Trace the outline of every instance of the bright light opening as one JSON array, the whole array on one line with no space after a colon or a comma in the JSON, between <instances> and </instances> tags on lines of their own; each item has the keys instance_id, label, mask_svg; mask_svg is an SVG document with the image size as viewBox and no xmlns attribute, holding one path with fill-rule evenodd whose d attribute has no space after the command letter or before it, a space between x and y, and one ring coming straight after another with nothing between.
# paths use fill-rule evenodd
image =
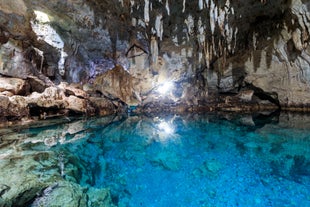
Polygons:
<instances>
[{"instance_id":1,"label":"bright light opening","mask_svg":"<svg viewBox=\"0 0 310 207\"><path fill-rule=\"evenodd\" d=\"M60 54L60 58L58 63L58 67L59 73L62 77L65 73L65 60L68 55L67 54L64 50L64 43L59 35L55 29L51 27L50 22L49 16L45 13L40 11L35 10L34 12L36 16L36 17L35 21L31 21L31 25L34 32L37 34L38 40L42 40L44 41L53 47L57 48L59 50Z\"/></svg>"},{"instance_id":2,"label":"bright light opening","mask_svg":"<svg viewBox=\"0 0 310 207\"><path fill-rule=\"evenodd\" d=\"M160 94L164 95L171 91L172 90L174 86L173 82L169 81L165 82L160 85L159 86L157 90Z\"/></svg>"}]
</instances>

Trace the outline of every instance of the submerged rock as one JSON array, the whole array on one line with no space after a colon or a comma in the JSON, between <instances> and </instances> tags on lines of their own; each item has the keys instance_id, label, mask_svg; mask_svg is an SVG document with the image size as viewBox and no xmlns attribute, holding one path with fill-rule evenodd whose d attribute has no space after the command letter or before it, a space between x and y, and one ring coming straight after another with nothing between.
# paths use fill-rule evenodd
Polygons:
<instances>
[{"instance_id":1,"label":"submerged rock","mask_svg":"<svg viewBox=\"0 0 310 207\"><path fill-rule=\"evenodd\" d=\"M155 156L151 158L151 163L158 165L162 167L167 170L170 170L175 171L179 170L181 164L180 159L174 152L160 152Z\"/></svg>"},{"instance_id":2,"label":"submerged rock","mask_svg":"<svg viewBox=\"0 0 310 207\"><path fill-rule=\"evenodd\" d=\"M219 176L220 172L222 169L223 168L222 163L221 164L218 160L212 159L204 161L202 165L197 168L196 167L193 171L193 175L197 177L203 177L207 176L211 177L215 177Z\"/></svg>"},{"instance_id":3,"label":"submerged rock","mask_svg":"<svg viewBox=\"0 0 310 207\"><path fill-rule=\"evenodd\" d=\"M44 189L42 195L36 198L34 202L32 203L31 207L52 206L59 207L63 206L82 207L88 207L87 202L87 196L83 191L83 190L80 186L80 185L70 182L64 181L60 181Z\"/></svg>"},{"instance_id":4,"label":"submerged rock","mask_svg":"<svg viewBox=\"0 0 310 207\"><path fill-rule=\"evenodd\" d=\"M24 206L32 201L36 197L37 193L46 187L58 177L56 170L50 170L48 174L44 174L44 172L36 171L36 169L44 169L42 165L33 159L33 157L37 157L44 156L44 154L38 153L31 156L25 156L23 157L17 154L17 155L12 154L7 156L5 160L2 160L0 164L2 168L1 172L0 181L2 188L2 195L1 197L6 207L15 206ZM5 188L3 187L8 186Z\"/></svg>"},{"instance_id":5,"label":"submerged rock","mask_svg":"<svg viewBox=\"0 0 310 207\"><path fill-rule=\"evenodd\" d=\"M111 196L110 194L110 190L108 189L103 188L99 189L91 187L92 188L89 188L87 192L88 198L88 207L116 207L112 202Z\"/></svg>"}]
</instances>

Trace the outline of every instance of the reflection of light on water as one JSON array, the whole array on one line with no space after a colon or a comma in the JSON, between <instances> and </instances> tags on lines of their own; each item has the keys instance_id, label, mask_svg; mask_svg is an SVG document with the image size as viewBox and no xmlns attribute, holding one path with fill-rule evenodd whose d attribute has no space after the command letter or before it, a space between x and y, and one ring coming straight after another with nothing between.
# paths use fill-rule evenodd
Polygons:
<instances>
[{"instance_id":1,"label":"reflection of light on water","mask_svg":"<svg viewBox=\"0 0 310 207\"><path fill-rule=\"evenodd\" d=\"M165 121L161 121L158 125L158 129L163 132L167 134L173 134L174 132L174 125L173 127L172 123L169 123Z\"/></svg>"},{"instance_id":2,"label":"reflection of light on water","mask_svg":"<svg viewBox=\"0 0 310 207\"><path fill-rule=\"evenodd\" d=\"M175 117L170 120L163 120L159 119L157 120L158 122L156 126L156 133L158 137L158 141L163 142L161 143L165 142L169 140L175 140L177 137L175 133L174 119Z\"/></svg>"}]
</instances>

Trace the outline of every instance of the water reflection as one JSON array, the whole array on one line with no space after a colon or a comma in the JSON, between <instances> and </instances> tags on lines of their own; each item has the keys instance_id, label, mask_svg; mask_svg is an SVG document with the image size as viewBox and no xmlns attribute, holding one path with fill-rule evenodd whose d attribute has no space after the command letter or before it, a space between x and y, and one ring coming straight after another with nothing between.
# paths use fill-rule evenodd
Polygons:
<instances>
[{"instance_id":1,"label":"water reflection","mask_svg":"<svg viewBox=\"0 0 310 207\"><path fill-rule=\"evenodd\" d=\"M175 139L176 137L175 133L175 129L174 120L176 116L175 116L172 118L167 120L163 119L159 119L158 121L157 128L156 128L159 139L159 141L164 143L169 140Z\"/></svg>"},{"instance_id":2,"label":"water reflection","mask_svg":"<svg viewBox=\"0 0 310 207\"><path fill-rule=\"evenodd\" d=\"M172 134L174 133L174 129L173 125L169 122L164 121L160 121L160 123L158 125L158 129L162 132L166 134Z\"/></svg>"},{"instance_id":3,"label":"water reflection","mask_svg":"<svg viewBox=\"0 0 310 207\"><path fill-rule=\"evenodd\" d=\"M65 181L73 183L77 183L83 187L100 189L109 187L114 204L120 206L201 206L205 205L214 206L269 206L295 206L295 202L303 206L310 206L310 124L310 116L283 114L275 117L269 116L234 116L202 115L150 117L146 116L132 116L128 117L118 116L68 122L60 124L21 130L16 133L12 130L1 135L0 152L0 166L3 170L0 174L0 182L15 190L29 179L38 180L47 186L53 181ZM12 184L11 177L15 179L16 184ZM4 193L2 197L7 198L9 194Z\"/></svg>"}]
</instances>

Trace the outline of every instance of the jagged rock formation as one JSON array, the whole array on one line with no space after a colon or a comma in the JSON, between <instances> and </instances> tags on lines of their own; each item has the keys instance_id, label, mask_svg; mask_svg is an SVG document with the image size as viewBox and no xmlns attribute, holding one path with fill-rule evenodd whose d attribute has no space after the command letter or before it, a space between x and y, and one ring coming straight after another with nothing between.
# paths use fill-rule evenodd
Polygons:
<instances>
[{"instance_id":1,"label":"jagged rock formation","mask_svg":"<svg viewBox=\"0 0 310 207\"><path fill-rule=\"evenodd\" d=\"M309 3L301 0L292 1L282 0L268 1L252 0L244 2L226 0L222 1L208 0L189 1L149 0L139 1L133 0L105 1L89 0L43 1L19 0L15 1L0 0L0 74L5 77L20 78L26 82L27 93L21 95L26 96L36 92L41 93L49 87L53 87L64 81L81 84L80 88L87 88L91 95L89 100L99 101L97 107L106 107L101 114L106 114L111 108L112 113L117 107L130 106L138 106L142 109L149 109L159 105L164 107L178 105L188 109L188 106L204 106L217 105L212 108L216 110L227 107L232 109L236 102L256 103L257 109L264 105L286 108L307 108L310 102L309 89L309 18ZM244 91L250 91L251 96L242 99ZM4 89L5 93L12 92L12 89ZM79 111L73 107L68 107L73 111ZM12 112L6 116L14 116ZM67 108L56 106L57 109ZM33 102L25 107L32 106Z\"/></svg>"}]
</instances>

